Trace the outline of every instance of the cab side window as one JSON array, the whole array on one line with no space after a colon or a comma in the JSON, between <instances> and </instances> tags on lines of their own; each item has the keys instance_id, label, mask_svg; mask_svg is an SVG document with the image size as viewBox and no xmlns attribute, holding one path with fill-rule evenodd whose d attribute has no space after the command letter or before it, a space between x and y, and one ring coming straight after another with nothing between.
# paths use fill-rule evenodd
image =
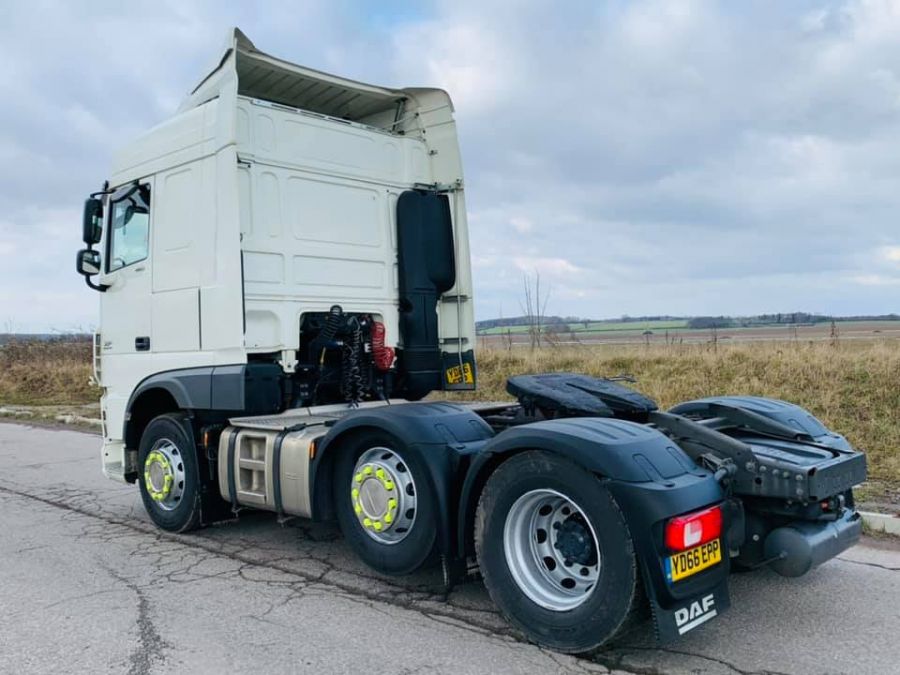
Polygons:
<instances>
[{"instance_id":1,"label":"cab side window","mask_svg":"<svg viewBox=\"0 0 900 675\"><path fill-rule=\"evenodd\" d=\"M122 198L112 201L111 207L109 244L107 262L107 271L111 272L146 259L149 253L150 193L150 188L146 185L140 185L129 191Z\"/></svg>"}]
</instances>

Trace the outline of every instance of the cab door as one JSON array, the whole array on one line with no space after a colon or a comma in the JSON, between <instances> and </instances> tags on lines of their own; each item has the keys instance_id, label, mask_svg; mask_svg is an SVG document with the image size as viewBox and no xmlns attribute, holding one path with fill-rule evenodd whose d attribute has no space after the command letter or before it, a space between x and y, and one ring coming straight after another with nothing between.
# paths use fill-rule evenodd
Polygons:
<instances>
[{"instance_id":1,"label":"cab door","mask_svg":"<svg viewBox=\"0 0 900 675\"><path fill-rule=\"evenodd\" d=\"M99 282L109 287L101 295L101 348L103 356L143 354L151 351L151 276L150 236L153 225L153 180L146 179L124 186L111 195L107 204L107 218L103 248L103 267ZM122 365L107 361L108 366Z\"/></svg>"}]
</instances>

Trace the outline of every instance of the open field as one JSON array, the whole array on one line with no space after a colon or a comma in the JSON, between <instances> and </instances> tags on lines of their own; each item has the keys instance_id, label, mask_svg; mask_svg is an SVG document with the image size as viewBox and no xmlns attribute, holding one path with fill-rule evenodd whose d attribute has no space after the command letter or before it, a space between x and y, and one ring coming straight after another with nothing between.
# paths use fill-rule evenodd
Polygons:
<instances>
[{"instance_id":1,"label":"open field","mask_svg":"<svg viewBox=\"0 0 900 675\"><path fill-rule=\"evenodd\" d=\"M551 326L545 338L549 343L562 346L575 345L622 344L650 343L669 344L720 342L786 341L829 341L833 339L830 323L722 328L717 330L688 328L685 320L666 321L589 323L587 328L582 324L569 324L567 330ZM900 321L843 321L836 324L837 336L839 340L900 338ZM494 327L478 333L479 344L486 346L519 346L531 344L527 326Z\"/></svg>"},{"instance_id":2,"label":"open field","mask_svg":"<svg viewBox=\"0 0 900 675\"><path fill-rule=\"evenodd\" d=\"M700 343L572 345L532 351L525 347L479 349L478 359L479 391L465 397L486 400L507 399L505 379L512 374L545 371L576 371L599 376L630 374L639 379L635 387L658 401L663 408L688 399L719 394L751 394L785 399L801 404L868 453L871 480L864 492L868 500L898 506L900 497L900 339L845 339L836 342L808 340ZM53 419L53 406L75 406L97 402L100 390L90 385L90 344L54 342L46 343L13 343L0 348L0 405L46 406L49 419Z\"/></svg>"},{"instance_id":3,"label":"open field","mask_svg":"<svg viewBox=\"0 0 900 675\"><path fill-rule=\"evenodd\" d=\"M580 334L588 334L615 331L642 332L646 330L658 331L681 329L686 329L689 322L685 319L675 319L671 320L641 321L624 321L578 322L566 324L564 330ZM524 325L498 326L477 331L479 336L504 335L508 332L515 334L524 334L528 332L528 326ZM560 332L561 328L554 326L548 326Z\"/></svg>"}]
</instances>

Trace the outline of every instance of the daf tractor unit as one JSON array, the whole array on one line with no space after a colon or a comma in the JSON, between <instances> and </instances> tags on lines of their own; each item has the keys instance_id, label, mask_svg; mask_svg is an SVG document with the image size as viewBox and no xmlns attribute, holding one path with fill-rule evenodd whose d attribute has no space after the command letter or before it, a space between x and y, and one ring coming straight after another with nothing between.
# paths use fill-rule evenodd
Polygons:
<instances>
[{"instance_id":1,"label":"daf tractor unit","mask_svg":"<svg viewBox=\"0 0 900 675\"><path fill-rule=\"evenodd\" d=\"M165 531L184 532L235 517L242 509L263 509L291 519L335 520L353 552L380 574L405 575L425 565L442 564L450 583L477 567L494 602L527 639L562 652L584 653L597 649L625 631L648 605L660 640L669 642L727 610L729 571L766 566L786 576L800 576L854 544L862 532L851 489L866 477L865 456L809 413L789 402L733 395L686 402L666 411L616 378L602 379L569 373L523 374L508 379L509 402L477 403L423 400L430 392L471 391L477 384L473 296L463 174L451 99L441 89L376 87L301 67L262 53L235 28L218 60L170 118L117 153L109 180L86 200L77 270L100 296L100 322L94 349L95 378L102 389L102 468L109 478L137 485L151 520Z\"/></svg>"}]
</instances>

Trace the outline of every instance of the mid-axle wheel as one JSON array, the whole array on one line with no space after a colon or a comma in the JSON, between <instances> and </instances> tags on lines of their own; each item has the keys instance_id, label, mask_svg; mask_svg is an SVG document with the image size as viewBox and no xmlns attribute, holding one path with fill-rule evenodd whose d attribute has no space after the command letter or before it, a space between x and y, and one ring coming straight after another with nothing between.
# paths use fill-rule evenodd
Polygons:
<instances>
[{"instance_id":1,"label":"mid-axle wheel","mask_svg":"<svg viewBox=\"0 0 900 675\"><path fill-rule=\"evenodd\" d=\"M374 447L365 451L356 462L349 488L354 511L358 522L372 539L382 544L394 544L403 541L409 534L415 522L418 502L415 482L405 462L392 449L385 447Z\"/></svg>"},{"instance_id":2,"label":"mid-axle wheel","mask_svg":"<svg viewBox=\"0 0 900 675\"><path fill-rule=\"evenodd\" d=\"M358 556L373 569L386 574L398 575L410 573L424 564L431 557L436 541L435 508L424 468L416 455L395 438L382 432L352 439L339 449L334 474L333 491L337 516L343 534Z\"/></svg>"}]
</instances>

